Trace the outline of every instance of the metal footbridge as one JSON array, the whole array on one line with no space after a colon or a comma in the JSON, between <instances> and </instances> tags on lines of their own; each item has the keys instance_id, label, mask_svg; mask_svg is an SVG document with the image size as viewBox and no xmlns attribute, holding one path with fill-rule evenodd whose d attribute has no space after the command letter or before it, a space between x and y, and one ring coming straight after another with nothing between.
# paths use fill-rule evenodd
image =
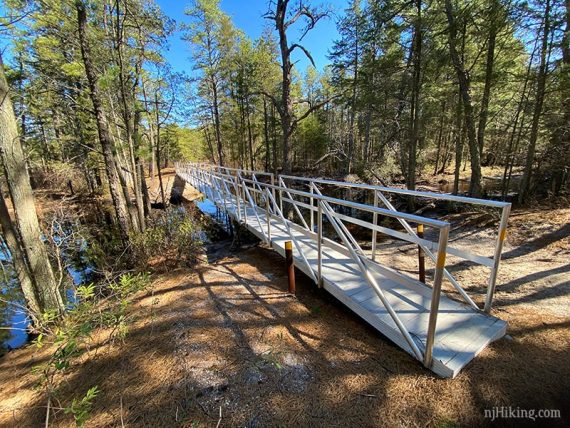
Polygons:
<instances>
[{"instance_id":1,"label":"metal footbridge","mask_svg":"<svg viewBox=\"0 0 570 428\"><path fill-rule=\"evenodd\" d=\"M292 241L296 266L368 323L439 376L452 378L481 351L489 344L505 335L507 323L490 314L510 208L508 203L443 194L291 176L235 169L204 164L178 164L175 171L179 177L202 193L230 216L283 256L285 241ZM485 207L499 211L500 222L493 244L493 256L486 256L449 244L450 222L398 211L392 201L394 195L416 198L426 198ZM387 266L378 260L377 242L380 235L385 235L400 242L416 244L431 265L431 280L422 282L411 276L408 271ZM483 307L478 305L446 267L447 255L487 267L489 272ZM326 195L325 187L373 192L373 203L362 203ZM371 249L365 249L350 230L355 228L366 229L371 233ZM451 298L442 293L442 282L455 292ZM419 233L425 226L426 234Z\"/></svg>"}]
</instances>

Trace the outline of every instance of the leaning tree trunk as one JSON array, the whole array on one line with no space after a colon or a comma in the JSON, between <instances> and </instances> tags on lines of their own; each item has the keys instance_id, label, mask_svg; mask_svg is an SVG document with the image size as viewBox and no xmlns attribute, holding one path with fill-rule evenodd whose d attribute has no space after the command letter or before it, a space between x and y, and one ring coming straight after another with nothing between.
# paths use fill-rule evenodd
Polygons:
<instances>
[{"instance_id":1,"label":"leaning tree trunk","mask_svg":"<svg viewBox=\"0 0 570 428\"><path fill-rule=\"evenodd\" d=\"M91 57L90 47L87 38L87 18L85 5L82 0L76 0L76 6L78 18L78 29L81 52L89 86L91 99L95 112L98 134L102 149L111 196L119 225L122 240L126 243L131 229L130 219L125 196L122 192L119 174L117 167L113 146L103 106L97 79Z\"/></svg>"},{"instance_id":2,"label":"leaning tree trunk","mask_svg":"<svg viewBox=\"0 0 570 428\"><path fill-rule=\"evenodd\" d=\"M3 235L11 255L13 267L17 278L21 288L29 310L34 317L42 313L41 308L37 294L35 284L33 283L31 273L25 259L18 235L10 217L4 198L0 194L0 221L2 228Z\"/></svg>"},{"instance_id":3,"label":"leaning tree trunk","mask_svg":"<svg viewBox=\"0 0 570 428\"><path fill-rule=\"evenodd\" d=\"M60 313L64 308L63 301L49 259L47 250L42 240L42 233L36 211L35 204L24 154L18 134L18 126L10 98L8 86L5 76L1 56L0 57L0 150L5 174L14 209L17 227L20 236L22 253L29 269L32 283L36 285L36 295L39 311L54 310ZM30 290L28 281L20 285ZM17 245L12 250L17 254Z\"/></svg>"}]
</instances>

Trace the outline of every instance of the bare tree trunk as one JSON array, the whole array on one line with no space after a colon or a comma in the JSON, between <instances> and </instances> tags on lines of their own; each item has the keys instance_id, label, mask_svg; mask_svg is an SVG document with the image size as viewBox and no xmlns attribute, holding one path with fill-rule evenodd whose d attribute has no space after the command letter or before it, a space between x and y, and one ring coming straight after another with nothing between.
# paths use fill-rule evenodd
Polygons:
<instances>
[{"instance_id":1,"label":"bare tree trunk","mask_svg":"<svg viewBox=\"0 0 570 428\"><path fill-rule=\"evenodd\" d=\"M365 118L365 122L364 143L364 158L367 159L371 154L370 135L371 125L372 113L372 109L369 105L368 107Z\"/></svg>"},{"instance_id":2,"label":"bare tree trunk","mask_svg":"<svg viewBox=\"0 0 570 428\"><path fill-rule=\"evenodd\" d=\"M149 165L149 174L151 183L154 183L155 177L155 132L152 117L150 113L149 104L150 104L148 99L146 90L146 86L143 79L141 79L141 86L144 103L147 117L148 125L148 135L151 157Z\"/></svg>"},{"instance_id":3,"label":"bare tree trunk","mask_svg":"<svg viewBox=\"0 0 570 428\"><path fill-rule=\"evenodd\" d=\"M527 97L527 89L531 74L534 57L536 50L536 44L528 61L525 79L521 94L521 95L513 121L513 127L509 138L505 160L502 184L502 196L504 200L508 193L510 186L510 177L512 172L512 168L514 164L518 146L518 142L520 138L524 123L524 117L522 118L520 126L518 130L518 139L515 145L515 138L517 135L517 128L521 114L524 109L524 105L528 102Z\"/></svg>"},{"instance_id":4,"label":"bare tree trunk","mask_svg":"<svg viewBox=\"0 0 570 428\"><path fill-rule=\"evenodd\" d=\"M166 200L162 177L161 168L160 162L161 162L161 146L160 124L159 109L158 92L155 92L155 101L156 123L156 163L158 176L159 180L159 184L163 207L166 208Z\"/></svg>"},{"instance_id":5,"label":"bare tree trunk","mask_svg":"<svg viewBox=\"0 0 570 428\"><path fill-rule=\"evenodd\" d=\"M271 108L272 142L272 169L274 174L277 175L278 171L278 163L277 158L278 160L277 152L278 154L277 142L278 140L277 135L277 131L275 111L275 107L272 103Z\"/></svg>"},{"instance_id":6,"label":"bare tree trunk","mask_svg":"<svg viewBox=\"0 0 570 428\"><path fill-rule=\"evenodd\" d=\"M546 0L545 7L544 20L541 49L540 64L537 79L537 84L535 104L533 114L531 130L528 149L526 159L519 195L519 203L523 203L527 199L530 189L530 183L535 154L536 143L538 136L539 126L544 98L546 80L548 47L550 32L550 0Z\"/></svg>"},{"instance_id":7,"label":"bare tree trunk","mask_svg":"<svg viewBox=\"0 0 570 428\"><path fill-rule=\"evenodd\" d=\"M1 55L0 57L0 151L5 175L14 209L17 227L21 243L22 254L27 264L31 278L31 282L35 284L37 303L40 311L49 310L63 311L64 307L62 298L49 259L47 250L42 240L42 233L36 211L34 199L24 154L18 134L18 126L9 93L8 84L6 80ZM30 283L25 280L20 285L30 291ZM19 246L15 245L13 249L17 254ZM7 218L2 219L3 226Z\"/></svg>"},{"instance_id":8,"label":"bare tree trunk","mask_svg":"<svg viewBox=\"0 0 570 428\"><path fill-rule=\"evenodd\" d=\"M203 128L205 139L211 155L211 159L212 163L215 163L216 162L215 158L214 151L210 135L207 129L207 126L203 126ZM153 162L154 160L154 153L153 155Z\"/></svg>"},{"instance_id":9,"label":"bare tree trunk","mask_svg":"<svg viewBox=\"0 0 570 428\"><path fill-rule=\"evenodd\" d=\"M218 164L223 167L224 164L223 149L222 145L221 130L221 126L220 121L218 99L218 93L217 82L212 78L211 87L212 85L213 105L214 122L215 130L215 134L217 146L218 158Z\"/></svg>"},{"instance_id":10,"label":"bare tree trunk","mask_svg":"<svg viewBox=\"0 0 570 428\"><path fill-rule=\"evenodd\" d=\"M473 109L470 92L470 81L467 73L465 70L464 65L458 54L456 46L457 40L457 25L452 6L451 0L445 0L445 5L447 18L449 25L449 29L448 33L449 37L450 56L458 77L460 94L463 101L463 107L468 140L469 149L471 164L471 177L469 191L469 195L477 197L482 195L480 158L473 113Z\"/></svg>"},{"instance_id":11,"label":"bare tree trunk","mask_svg":"<svg viewBox=\"0 0 570 428\"><path fill-rule=\"evenodd\" d=\"M454 135L455 143L455 156L454 177L453 194L457 194L459 189L459 179L462 159L463 151L463 140L462 136L463 112L461 99L457 99L457 103L456 118Z\"/></svg>"},{"instance_id":12,"label":"bare tree trunk","mask_svg":"<svg viewBox=\"0 0 570 428\"><path fill-rule=\"evenodd\" d=\"M143 220L145 220L141 225L143 233L146 227L146 218L149 214L151 209L150 200L145 174L144 163L138 154L135 158L135 165L137 169L137 175L139 180L141 203L143 211ZM133 136L135 145L135 149L137 149L137 154L141 144L140 123L141 113L138 109L136 112L135 110L134 121Z\"/></svg>"},{"instance_id":13,"label":"bare tree trunk","mask_svg":"<svg viewBox=\"0 0 570 428\"><path fill-rule=\"evenodd\" d=\"M356 32L355 41L355 45L353 62L354 74L352 89L349 123L349 134L348 149L346 167L346 174L351 174L353 165L355 149L355 120L357 107L355 102L357 102L359 71L359 29L357 24L354 32Z\"/></svg>"},{"instance_id":14,"label":"bare tree trunk","mask_svg":"<svg viewBox=\"0 0 570 428\"><path fill-rule=\"evenodd\" d=\"M416 14L414 26L414 31L411 49L412 49L413 69L412 100L411 98L411 116L412 126L409 144L408 158L407 183L407 188L411 190L415 190L416 176L416 169L417 151L420 121L419 104L421 85L421 61L422 41L421 18L421 0L416 0Z\"/></svg>"},{"instance_id":15,"label":"bare tree trunk","mask_svg":"<svg viewBox=\"0 0 570 428\"><path fill-rule=\"evenodd\" d=\"M265 97L263 99L264 127L264 131L265 147L266 151L265 156L265 171L269 173L270 163L270 149L269 134L269 130L267 106L267 101Z\"/></svg>"},{"instance_id":16,"label":"bare tree trunk","mask_svg":"<svg viewBox=\"0 0 570 428\"><path fill-rule=\"evenodd\" d=\"M2 228L3 236L10 252L15 273L21 288L29 310L34 317L39 316L42 312L40 303L37 295L36 286L32 280L32 276L26 261L17 232L12 222L3 196L0 196L0 221Z\"/></svg>"},{"instance_id":17,"label":"bare tree trunk","mask_svg":"<svg viewBox=\"0 0 570 428\"><path fill-rule=\"evenodd\" d=\"M91 58L91 54L87 37L87 17L85 5L82 0L76 0L76 6L78 18L78 28L81 51L84 65L90 89L90 94L95 113L99 138L102 148L103 155L105 162L105 167L111 195L119 225L122 240L126 243L131 227L128 209L124 194L123 194L116 162L114 150L105 115L98 85L97 78Z\"/></svg>"},{"instance_id":18,"label":"bare tree trunk","mask_svg":"<svg viewBox=\"0 0 570 428\"><path fill-rule=\"evenodd\" d=\"M561 94L561 105L563 113L560 124L557 127L554 137L553 145L557 148L553 168L553 191L555 195L558 195L564 185L567 183L570 176L570 0L565 0L565 6L566 10L565 17L565 28L562 40L562 62L560 74L560 82L559 86Z\"/></svg>"},{"instance_id":19,"label":"bare tree trunk","mask_svg":"<svg viewBox=\"0 0 570 428\"><path fill-rule=\"evenodd\" d=\"M434 173L433 175L436 175L438 173L438 169L441 150L443 134L444 125L445 121L446 107L446 101L445 99L442 103L442 112L438 134L437 143L437 148L435 164Z\"/></svg>"},{"instance_id":20,"label":"bare tree trunk","mask_svg":"<svg viewBox=\"0 0 570 428\"><path fill-rule=\"evenodd\" d=\"M248 134L248 146L250 162L250 168L252 171L255 170L255 162L253 146L253 138L251 120L250 116L249 109L246 109L247 126Z\"/></svg>"},{"instance_id":21,"label":"bare tree trunk","mask_svg":"<svg viewBox=\"0 0 570 428\"><path fill-rule=\"evenodd\" d=\"M145 227L145 220L142 190L140 186L141 181L138 175L138 169L135 157L135 127L139 126L133 122L138 119L133 117L129 103L130 100L134 108L134 95L130 94L127 88L127 77L125 71L123 56L123 25L121 24L120 1L116 1L115 9L116 17L116 30L115 34L117 58L119 73L120 98L122 105L122 116L125 127L125 138L128 149L128 165L135 197L136 221L132 220L132 224L138 226L139 231L144 231ZM125 196L128 202L130 202L129 194ZM124 13L129 13L126 9Z\"/></svg>"},{"instance_id":22,"label":"bare tree trunk","mask_svg":"<svg viewBox=\"0 0 570 428\"><path fill-rule=\"evenodd\" d=\"M296 123L293 116L293 102L291 97L292 69L293 65L290 58L291 52L287 37L287 10L288 0L277 0L275 17L276 25L279 35L279 43L281 56L282 80L281 106L279 110L281 118L283 154L282 165L282 170L284 174L289 174L292 170L292 161L293 157L291 140Z\"/></svg>"},{"instance_id":23,"label":"bare tree trunk","mask_svg":"<svg viewBox=\"0 0 570 428\"><path fill-rule=\"evenodd\" d=\"M480 156L483 157L483 152L485 136L485 132L487 123L491 87L493 82L494 63L496 39L499 25L498 21L499 17L497 15L499 12L500 5L498 3L499 0L491 0L491 6L489 14L489 36L487 42L487 54L484 89L481 104L481 109L479 117L478 130L477 138Z\"/></svg>"}]
</instances>

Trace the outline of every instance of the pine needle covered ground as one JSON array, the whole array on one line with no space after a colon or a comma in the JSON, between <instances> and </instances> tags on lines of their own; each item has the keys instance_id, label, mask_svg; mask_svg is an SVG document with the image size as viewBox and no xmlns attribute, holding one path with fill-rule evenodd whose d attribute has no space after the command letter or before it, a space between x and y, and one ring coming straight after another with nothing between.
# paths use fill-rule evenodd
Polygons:
<instances>
[{"instance_id":1,"label":"pine needle covered ground","mask_svg":"<svg viewBox=\"0 0 570 428\"><path fill-rule=\"evenodd\" d=\"M439 379L302 276L298 274L298 297L288 295L283 260L275 253L260 246L229 253L229 241L212 246L196 270L177 270L156 278L152 288L133 297L130 330L124 341L106 342L109 332L97 331L91 346L65 377L61 387L62 396L83 396L90 387L97 385L102 393L94 400L87 426L217 426L329 426L471 426L485 424L484 411L498 405L526 409L561 409L563 418L546 421L552 426L568 426L569 405L567 395L570 388L570 321L568 315L568 234L549 241L547 233L540 239L518 241L519 236L512 234L503 267L495 314L509 322L510 339L503 339L488 347L453 380ZM49 350L31 346L7 354L0 361L0 426L38 426L44 423L46 401L34 388L35 378L30 369L49 355ZM521 229L547 222L557 230L567 227L568 210L557 210L546 217L531 213L514 215L512 224ZM52 426L74 426L73 418L61 412L51 419ZM518 427L520 418L502 421Z\"/></svg>"}]
</instances>

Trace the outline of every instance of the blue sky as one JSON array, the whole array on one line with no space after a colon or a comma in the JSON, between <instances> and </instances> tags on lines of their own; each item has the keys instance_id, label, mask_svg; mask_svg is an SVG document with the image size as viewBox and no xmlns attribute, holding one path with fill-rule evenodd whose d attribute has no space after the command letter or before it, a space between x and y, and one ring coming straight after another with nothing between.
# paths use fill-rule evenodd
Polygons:
<instances>
[{"instance_id":1,"label":"blue sky","mask_svg":"<svg viewBox=\"0 0 570 428\"><path fill-rule=\"evenodd\" d=\"M308 0L315 5L328 5L333 13L331 18L321 20L314 29L303 39L303 44L311 54L319 71L323 70L324 66L328 64L327 54L338 35L336 28L336 20L343 14L348 2L344 0L330 0L322 2ZM221 9L232 18L234 25L246 33L250 38L255 39L261 35L264 27L272 22L261 17L267 10L268 0L221 0ZM180 39L182 34L178 31L170 37L170 50L164 53L175 71L191 73L192 69L188 44ZM183 11L190 5L190 1L166 0L155 0L160 6L164 13L175 20L179 24L188 20ZM303 73L310 62L297 50L294 54L294 60L300 60L296 66L299 72ZM298 34L296 28L291 28L290 40L294 40Z\"/></svg>"}]
</instances>

